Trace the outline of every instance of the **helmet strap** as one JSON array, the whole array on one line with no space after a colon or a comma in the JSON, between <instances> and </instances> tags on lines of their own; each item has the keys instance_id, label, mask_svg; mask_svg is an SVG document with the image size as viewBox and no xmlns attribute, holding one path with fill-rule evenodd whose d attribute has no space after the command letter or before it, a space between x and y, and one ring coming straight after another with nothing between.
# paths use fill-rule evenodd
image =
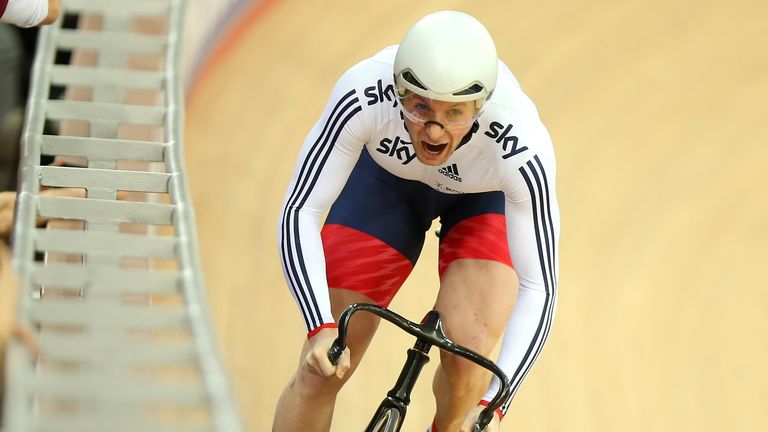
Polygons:
<instances>
[{"instance_id":1,"label":"helmet strap","mask_svg":"<svg viewBox=\"0 0 768 432\"><path fill-rule=\"evenodd\" d=\"M471 140L472 136L479 130L479 122L476 120L473 124L469 131L465 135L462 139L456 149L460 148Z\"/></svg>"}]
</instances>

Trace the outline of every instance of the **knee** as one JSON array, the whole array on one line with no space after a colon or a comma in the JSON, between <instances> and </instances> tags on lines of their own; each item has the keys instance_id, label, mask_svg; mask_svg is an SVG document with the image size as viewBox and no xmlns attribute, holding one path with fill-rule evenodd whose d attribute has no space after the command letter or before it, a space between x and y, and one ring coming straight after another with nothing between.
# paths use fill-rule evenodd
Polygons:
<instances>
[{"instance_id":1,"label":"knee","mask_svg":"<svg viewBox=\"0 0 768 432\"><path fill-rule=\"evenodd\" d=\"M289 387L294 387L300 393L303 400L316 400L324 398L335 398L338 393L351 375L352 370L346 375L344 379L339 379L335 377L322 377L310 372L308 368L304 367L300 367L290 382Z\"/></svg>"},{"instance_id":2,"label":"knee","mask_svg":"<svg viewBox=\"0 0 768 432\"><path fill-rule=\"evenodd\" d=\"M473 392L479 388L485 388L488 383L489 373L484 369L465 359L452 355L444 355L441 359L441 365L447 382L453 394L465 394Z\"/></svg>"}]
</instances>

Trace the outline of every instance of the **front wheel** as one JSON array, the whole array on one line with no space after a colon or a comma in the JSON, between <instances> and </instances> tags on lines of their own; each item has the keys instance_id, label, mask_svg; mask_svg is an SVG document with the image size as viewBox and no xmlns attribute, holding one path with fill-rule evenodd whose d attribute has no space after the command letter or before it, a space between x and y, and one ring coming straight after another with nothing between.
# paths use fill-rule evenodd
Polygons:
<instances>
[{"instance_id":1,"label":"front wheel","mask_svg":"<svg viewBox=\"0 0 768 432\"><path fill-rule=\"evenodd\" d=\"M400 411L394 407L390 407L376 418L373 423L373 428L367 430L366 432L396 432L400 431L402 421L402 417Z\"/></svg>"}]
</instances>

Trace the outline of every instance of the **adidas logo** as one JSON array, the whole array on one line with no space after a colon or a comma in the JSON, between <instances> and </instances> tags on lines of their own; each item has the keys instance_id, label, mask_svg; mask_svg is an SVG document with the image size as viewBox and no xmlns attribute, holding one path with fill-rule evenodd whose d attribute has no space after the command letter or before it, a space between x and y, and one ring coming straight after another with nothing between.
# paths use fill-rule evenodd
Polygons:
<instances>
[{"instance_id":1,"label":"adidas logo","mask_svg":"<svg viewBox=\"0 0 768 432\"><path fill-rule=\"evenodd\" d=\"M458 171L457 165L455 163L445 167L439 168L438 172L458 182L462 182L461 178Z\"/></svg>"}]
</instances>

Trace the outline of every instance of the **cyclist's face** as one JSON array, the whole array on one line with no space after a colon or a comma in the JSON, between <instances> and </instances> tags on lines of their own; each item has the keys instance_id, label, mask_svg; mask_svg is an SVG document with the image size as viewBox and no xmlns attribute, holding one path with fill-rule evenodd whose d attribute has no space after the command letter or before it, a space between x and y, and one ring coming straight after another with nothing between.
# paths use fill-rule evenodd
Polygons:
<instances>
[{"instance_id":1,"label":"cyclist's face","mask_svg":"<svg viewBox=\"0 0 768 432\"><path fill-rule=\"evenodd\" d=\"M476 117L475 103L471 101L457 103L434 100L412 94L405 98L401 99L406 125L419 161L427 165L438 166L444 164L458 146L462 139L469 131Z\"/></svg>"}]
</instances>

